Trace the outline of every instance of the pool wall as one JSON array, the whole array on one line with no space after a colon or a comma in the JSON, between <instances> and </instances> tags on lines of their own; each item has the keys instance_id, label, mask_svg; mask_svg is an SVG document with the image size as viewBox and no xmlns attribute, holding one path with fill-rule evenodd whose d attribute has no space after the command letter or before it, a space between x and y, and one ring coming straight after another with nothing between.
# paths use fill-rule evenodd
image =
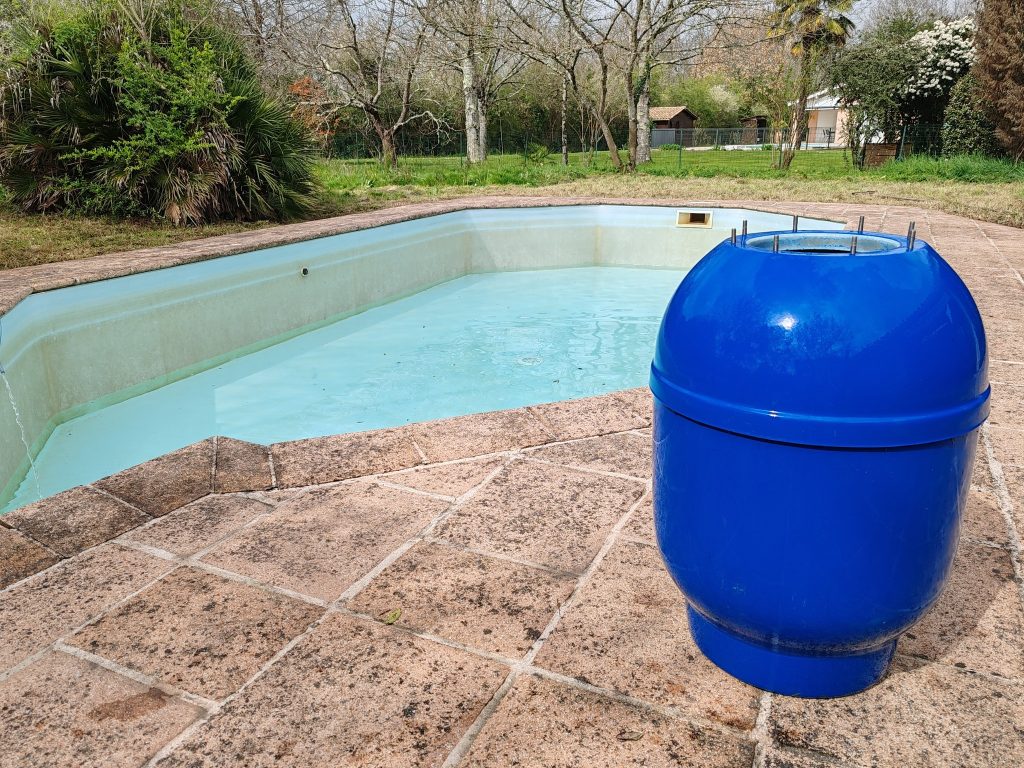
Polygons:
<instances>
[{"instance_id":1,"label":"pool wall","mask_svg":"<svg viewBox=\"0 0 1024 768\"><path fill-rule=\"evenodd\" d=\"M789 216L745 210L687 208L714 212L713 228L676 227L677 207L583 206L465 210L33 294L0 318L0 364L6 368L32 455L38 452L55 426L92 408L127 398L310 329L471 273L585 266L621 266L688 269L746 218L752 231L785 227ZM0 390L0 505L10 498L29 466L13 411L4 392ZM839 223L807 219L807 227L842 229Z\"/></svg>"}]
</instances>

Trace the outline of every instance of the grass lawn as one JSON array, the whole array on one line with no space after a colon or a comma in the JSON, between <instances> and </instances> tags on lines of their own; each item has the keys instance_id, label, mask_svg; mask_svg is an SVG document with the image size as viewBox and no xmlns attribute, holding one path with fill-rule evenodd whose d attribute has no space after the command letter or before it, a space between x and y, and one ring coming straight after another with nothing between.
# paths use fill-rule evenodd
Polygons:
<instances>
[{"instance_id":1,"label":"grass lawn","mask_svg":"<svg viewBox=\"0 0 1024 768\"><path fill-rule=\"evenodd\" d=\"M494 156L481 166L467 166L460 157L403 157L397 171L386 170L371 160L323 160L317 171L324 190L318 216L328 216L411 201L469 194L633 197L642 198L671 197L706 201L739 199L879 203L938 209L983 220L1024 227L1024 165L977 158L940 159L917 157L866 171L854 170L842 149L799 153L789 174L771 168L771 151L710 150L701 151L655 150L652 163L636 174L616 174L606 153L571 156L569 166L562 166L558 155L529 159L519 155ZM58 215L25 215L0 202L0 269L168 244L269 225L265 223L224 223L203 227L178 227L155 221L122 221Z\"/></svg>"}]
</instances>

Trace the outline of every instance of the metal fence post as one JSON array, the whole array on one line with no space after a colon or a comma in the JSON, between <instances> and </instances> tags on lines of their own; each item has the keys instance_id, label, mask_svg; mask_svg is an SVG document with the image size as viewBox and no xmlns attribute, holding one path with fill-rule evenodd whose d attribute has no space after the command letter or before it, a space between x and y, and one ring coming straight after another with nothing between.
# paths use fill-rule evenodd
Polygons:
<instances>
[{"instance_id":1,"label":"metal fence post","mask_svg":"<svg viewBox=\"0 0 1024 768\"><path fill-rule=\"evenodd\" d=\"M679 135L677 145L677 171L681 171L682 169L683 147L682 140L683 142L682 131L679 131Z\"/></svg>"}]
</instances>

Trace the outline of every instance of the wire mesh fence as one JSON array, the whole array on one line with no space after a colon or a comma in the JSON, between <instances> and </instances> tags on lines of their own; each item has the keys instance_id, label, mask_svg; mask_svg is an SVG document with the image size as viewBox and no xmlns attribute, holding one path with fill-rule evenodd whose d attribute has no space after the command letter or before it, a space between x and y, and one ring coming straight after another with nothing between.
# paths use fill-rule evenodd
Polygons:
<instances>
[{"instance_id":1,"label":"wire mesh fence","mask_svg":"<svg viewBox=\"0 0 1024 768\"><path fill-rule=\"evenodd\" d=\"M655 129L651 132L650 160L642 165L642 171L658 175L705 176L796 172L805 175L834 176L837 172L875 166L921 154L936 155L941 152L941 126L912 126L888 136L863 137L853 145L838 129L816 127L805 132L795 147L789 140L789 130L754 126L725 128ZM513 137L491 136L486 164L472 166L467 162L464 134L456 130L439 133L408 133L396 135L397 169L383 167L378 143L362 133L337 134L328 148L328 155L337 161L337 172L347 172L360 177L375 173L426 175L440 183L516 183L525 175L535 180L548 174L553 178L599 170L612 170L616 165L606 145L598 135L584 140L577 135L568 139L564 154L560 137L522 133ZM628 153L622 141L618 149L623 163Z\"/></svg>"}]
</instances>

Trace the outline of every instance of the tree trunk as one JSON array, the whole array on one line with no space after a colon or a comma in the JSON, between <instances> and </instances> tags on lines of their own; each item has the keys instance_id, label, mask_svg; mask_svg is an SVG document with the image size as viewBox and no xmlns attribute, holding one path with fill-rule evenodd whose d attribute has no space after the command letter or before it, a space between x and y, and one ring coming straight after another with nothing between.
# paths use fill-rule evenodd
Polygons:
<instances>
[{"instance_id":1,"label":"tree trunk","mask_svg":"<svg viewBox=\"0 0 1024 768\"><path fill-rule=\"evenodd\" d=\"M631 72L624 72L626 91L628 133L627 138L628 160L628 170L634 171L638 161L637 152L638 146L637 105L635 95L633 76Z\"/></svg>"},{"instance_id":2,"label":"tree trunk","mask_svg":"<svg viewBox=\"0 0 1024 768\"><path fill-rule=\"evenodd\" d=\"M488 113L487 115L488 104L486 100L482 98L478 98L479 109L478 114L478 123L477 136L480 160L482 162L486 160L488 156Z\"/></svg>"},{"instance_id":3,"label":"tree trunk","mask_svg":"<svg viewBox=\"0 0 1024 768\"><path fill-rule=\"evenodd\" d=\"M480 104L476 81L475 63L473 59L471 50L462 58L462 66L463 90L465 110L465 124L467 160L471 165L483 161L480 150Z\"/></svg>"},{"instance_id":4,"label":"tree trunk","mask_svg":"<svg viewBox=\"0 0 1024 768\"><path fill-rule=\"evenodd\" d=\"M567 130L567 90L568 92L567 76L563 76L561 91L561 124L560 129L562 165L567 167L569 163L569 156Z\"/></svg>"},{"instance_id":5,"label":"tree trunk","mask_svg":"<svg viewBox=\"0 0 1024 768\"><path fill-rule=\"evenodd\" d=\"M388 130L381 136L382 150L382 161L385 166L392 170L397 169L398 164L397 157L397 149L395 143L394 131Z\"/></svg>"},{"instance_id":6,"label":"tree trunk","mask_svg":"<svg viewBox=\"0 0 1024 768\"><path fill-rule=\"evenodd\" d=\"M397 150L395 142L395 133L394 129L386 128L380 123L379 128L375 123L374 127L377 131L381 146L381 163L391 170L397 169L398 164L397 159Z\"/></svg>"},{"instance_id":7,"label":"tree trunk","mask_svg":"<svg viewBox=\"0 0 1024 768\"><path fill-rule=\"evenodd\" d=\"M610 156L613 165L615 169L620 171L624 169L624 165L616 142L613 134L608 123L602 114L595 112L595 117L599 125L601 133L605 140Z\"/></svg>"},{"instance_id":8,"label":"tree trunk","mask_svg":"<svg viewBox=\"0 0 1024 768\"><path fill-rule=\"evenodd\" d=\"M637 103L637 130L638 134L637 153L637 164L650 163L651 157L650 97L649 78L641 90Z\"/></svg>"},{"instance_id":9,"label":"tree trunk","mask_svg":"<svg viewBox=\"0 0 1024 768\"><path fill-rule=\"evenodd\" d=\"M788 145L784 150L780 159L780 168L789 169L801 143L807 123L806 105L808 101L810 89L809 64L805 58L801 63L801 71L799 79L799 91L790 122L790 132Z\"/></svg>"}]
</instances>

